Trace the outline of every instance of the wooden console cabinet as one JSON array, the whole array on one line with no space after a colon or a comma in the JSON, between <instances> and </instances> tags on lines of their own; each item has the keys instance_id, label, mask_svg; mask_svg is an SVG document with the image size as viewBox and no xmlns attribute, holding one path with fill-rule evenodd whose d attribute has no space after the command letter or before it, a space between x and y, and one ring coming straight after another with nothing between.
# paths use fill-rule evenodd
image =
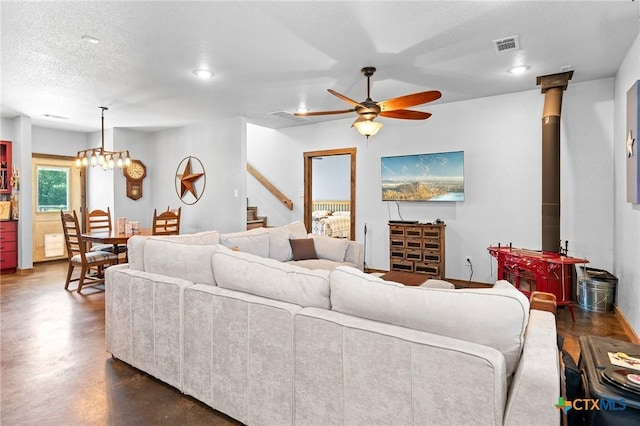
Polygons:
<instances>
[{"instance_id":1,"label":"wooden console cabinet","mask_svg":"<svg viewBox=\"0 0 640 426\"><path fill-rule=\"evenodd\" d=\"M389 223L390 270L420 273L428 275L430 278L445 279L445 224L427 224L417 223L413 224L397 223Z\"/></svg>"}]
</instances>

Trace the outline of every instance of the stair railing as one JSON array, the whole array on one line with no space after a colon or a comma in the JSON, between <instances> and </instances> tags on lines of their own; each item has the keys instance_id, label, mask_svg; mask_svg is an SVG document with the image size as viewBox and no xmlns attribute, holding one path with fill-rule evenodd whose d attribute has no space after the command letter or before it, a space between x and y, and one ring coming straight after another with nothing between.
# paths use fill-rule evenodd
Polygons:
<instances>
[{"instance_id":1,"label":"stair railing","mask_svg":"<svg viewBox=\"0 0 640 426\"><path fill-rule=\"evenodd\" d=\"M260 173L253 167L247 162L247 171L255 178L270 192L288 208L289 210L293 210L293 202L288 198L270 182Z\"/></svg>"}]
</instances>

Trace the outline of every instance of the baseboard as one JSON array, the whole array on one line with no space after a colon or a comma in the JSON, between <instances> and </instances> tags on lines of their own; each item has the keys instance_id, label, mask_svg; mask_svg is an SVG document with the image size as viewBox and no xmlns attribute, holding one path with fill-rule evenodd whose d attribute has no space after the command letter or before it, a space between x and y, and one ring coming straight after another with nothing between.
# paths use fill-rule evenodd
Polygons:
<instances>
[{"instance_id":1,"label":"baseboard","mask_svg":"<svg viewBox=\"0 0 640 426\"><path fill-rule=\"evenodd\" d=\"M31 268L22 268L24 269L18 268L17 271L16 271L18 275L29 275L34 273L34 269L33 267Z\"/></svg>"},{"instance_id":2,"label":"baseboard","mask_svg":"<svg viewBox=\"0 0 640 426\"><path fill-rule=\"evenodd\" d=\"M623 313L616 304L614 306L614 311L619 317L621 321L620 321L626 333L634 344L640 344L640 340L638 336L633 328L628 321Z\"/></svg>"}]
</instances>

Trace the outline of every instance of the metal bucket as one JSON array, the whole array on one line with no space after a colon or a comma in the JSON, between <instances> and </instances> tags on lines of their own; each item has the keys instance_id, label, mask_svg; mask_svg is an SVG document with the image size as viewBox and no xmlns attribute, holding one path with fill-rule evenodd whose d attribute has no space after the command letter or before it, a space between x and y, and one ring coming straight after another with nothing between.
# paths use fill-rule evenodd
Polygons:
<instances>
[{"instance_id":1,"label":"metal bucket","mask_svg":"<svg viewBox=\"0 0 640 426\"><path fill-rule=\"evenodd\" d=\"M605 271L589 268L585 268L586 270L583 277L579 278L576 293L576 298L579 305L587 311L608 313L614 311L613 307L615 299L617 283L617 278Z\"/></svg>"}]
</instances>

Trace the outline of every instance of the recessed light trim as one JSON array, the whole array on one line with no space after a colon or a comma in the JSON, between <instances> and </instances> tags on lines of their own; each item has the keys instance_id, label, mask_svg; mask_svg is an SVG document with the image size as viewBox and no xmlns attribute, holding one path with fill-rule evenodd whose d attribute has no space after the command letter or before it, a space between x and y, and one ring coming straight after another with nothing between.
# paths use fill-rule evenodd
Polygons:
<instances>
[{"instance_id":1,"label":"recessed light trim","mask_svg":"<svg viewBox=\"0 0 640 426\"><path fill-rule=\"evenodd\" d=\"M508 69L507 72L511 74L515 74L516 75L525 73L526 71L530 69L530 66L526 65L517 65Z\"/></svg>"},{"instance_id":2,"label":"recessed light trim","mask_svg":"<svg viewBox=\"0 0 640 426\"><path fill-rule=\"evenodd\" d=\"M213 77L213 72L207 69L197 69L192 72L199 78L202 79L209 79Z\"/></svg>"},{"instance_id":3,"label":"recessed light trim","mask_svg":"<svg viewBox=\"0 0 640 426\"><path fill-rule=\"evenodd\" d=\"M97 44L101 41L100 40L94 37L87 35L83 35L82 38L82 40L86 41L93 44Z\"/></svg>"}]
</instances>

